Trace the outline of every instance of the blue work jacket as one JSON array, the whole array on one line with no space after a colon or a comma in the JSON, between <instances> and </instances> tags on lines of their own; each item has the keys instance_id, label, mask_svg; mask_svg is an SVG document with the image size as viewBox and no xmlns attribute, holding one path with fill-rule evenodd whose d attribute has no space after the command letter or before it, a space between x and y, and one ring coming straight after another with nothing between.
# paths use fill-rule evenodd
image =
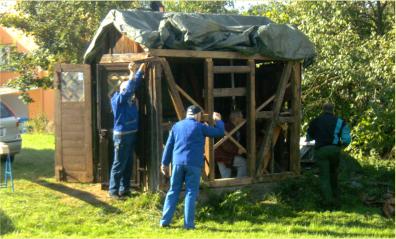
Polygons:
<instances>
[{"instance_id":1,"label":"blue work jacket","mask_svg":"<svg viewBox=\"0 0 396 239\"><path fill-rule=\"evenodd\" d=\"M172 162L173 165L185 165L189 166L202 167L204 162L203 157L204 153L205 137L220 137L224 136L224 123L220 120L215 122L215 126L214 127L206 125L191 118L187 118L178 122L173 126L168 138L162 157L162 165L168 166Z\"/></svg>"},{"instance_id":2,"label":"blue work jacket","mask_svg":"<svg viewBox=\"0 0 396 239\"><path fill-rule=\"evenodd\" d=\"M114 117L114 127L113 129L115 134L119 133L120 134L125 134L129 133L136 132L138 128L138 110L135 101L131 99L136 90L139 86L143 77L143 72L138 71L133 75L133 79L129 79L129 81L124 91L122 92L116 91L111 99L111 105Z\"/></svg>"}]
</instances>

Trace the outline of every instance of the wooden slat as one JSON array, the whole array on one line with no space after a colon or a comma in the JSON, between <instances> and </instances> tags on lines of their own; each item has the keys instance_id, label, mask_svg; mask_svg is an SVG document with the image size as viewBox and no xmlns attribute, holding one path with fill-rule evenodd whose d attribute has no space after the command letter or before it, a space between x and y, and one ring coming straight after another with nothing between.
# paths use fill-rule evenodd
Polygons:
<instances>
[{"instance_id":1,"label":"wooden slat","mask_svg":"<svg viewBox=\"0 0 396 239\"><path fill-rule=\"evenodd\" d=\"M249 59L264 60L271 61L274 59L257 54L252 55L248 56L237 52L213 51L206 51L184 50L162 49L148 49L147 52L148 52L150 56L169 57L173 57L196 58L203 58L210 59L208 58L225 59Z\"/></svg>"},{"instance_id":2,"label":"wooden slat","mask_svg":"<svg viewBox=\"0 0 396 239\"><path fill-rule=\"evenodd\" d=\"M84 133L83 130L84 132L84 127L83 123L79 123L81 124L62 124L61 128L63 132L79 132Z\"/></svg>"},{"instance_id":3,"label":"wooden slat","mask_svg":"<svg viewBox=\"0 0 396 239\"><path fill-rule=\"evenodd\" d=\"M206 111L209 116L209 124L212 125L214 124L213 118L211 116L213 115L214 107L213 89L214 85L213 64L213 59L209 58L205 60L205 82L204 82L206 94L205 101L205 107ZM205 155L207 160L205 166L205 171L210 181L213 181L215 177L214 153L213 147L214 145L214 139L207 137L205 145Z\"/></svg>"},{"instance_id":4,"label":"wooden slat","mask_svg":"<svg viewBox=\"0 0 396 239\"><path fill-rule=\"evenodd\" d=\"M200 108L202 112L203 111L204 111L203 107L201 106L190 96L179 86L176 83L176 87L177 89L180 93L181 94L194 105Z\"/></svg>"},{"instance_id":5,"label":"wooden slat","mask_svg":"<svg viewBox=\"0 0 396 239\"><path fill-rule=\"evenodd\" d=\"M210 187L231 187L235 186L248 185L253 183L253 181L252 177L246 177L242 178L230 178L220 179L216 179L212 181L206 182L205 184Z\"/></svg>"},{"instance_id":6,"label":"wooden slat","mask_svg":"<svg viewBox=\"0 0 396 239\"><path fill-rule=\"evenodd\" d=\"M296 62L293 66L292 70L291 85L292 83L291 94L291 106L293 117L292 115L293 121L290 127L290 170L299 175L300 171L300 167L299 144L300 136L301 114L301 64Z\"/></svg>"},{"instance_id":7,"label":"wooden slat","mask_svg":"<svg viewBox=\"0 0 396 239\"><path fill-rule=\"evenodd\" d=\"M250 73L250 66L214 66L213 69L214 74L219 74L236 73Z\"/></svg>"},{"instance_id":8,"label":"wooden slat","mask_svg":"<svg viewBox=\"0 0 396 239\"><path fill-rule=\"evenodd\" d=\"M256 68L254 60L249 60L250 73L248 78L247 85L248 92L247 99L247 155L249 174L253 178L256 166L256 96L255 91L256 93L255 82L255 74Z\"/></svg>"},{"instance_id":9,"label":"wooden slat","mask_svg":"<svg viewBox=\"0 0 396 239\"><path fill-rule=\"evenodd\" d=\"M179 120L185 118L185 110L179 93L176 86L176 83L169 65L166 59L162 58L160 60L162 66L168 83L169 89L169 91L173 104Z\"/></svg>"},{"instance_id":10,"label":"wooden slat","mask_svg":"<svg viewBox=\"0 0 396 239\"><path fill-rule=\"evenodd\" d=\"M258 119L262 118L263 119L272 119L274 116L273 111L261 111L256 113L256 118ZM293 116L279 116L277 122L282 123L286 122L290 123L295 121L293 120L295 120Z\"/></svg>"},{"instance_id":11,"label":"wooden slat","mask_svg":"<svg viewBox=\"0 0 396 239\"><path fill-rule=\"evenodd\" d=\"M214 149L216 149L224 142L228 139L244 125L244 124L248 121L244 120L237 125L229 132L226 133L224 137L217 142L216 143L214 146Z\"/></svg>"},{"instance_id":12,"label":"wooden slat","mask_svg":"<svg viewBox=\"0 0 396 239\"><path fill-rule=\"evenodd\" d=\"M246 94L246 88L242 87L238 87L240 88L217 88L213 89L213 96L216 97L222 97L239 96L245 96Z\"/></svg>"},{"instance_id":13,"label":"wooden slat","mask_svg":"<svg viewBox=\"0 0 396 239\"><path fill-rule=\"evenodd\" d=\"M63 139L63 146L64 148L68 147L72 147L78 149L85 149L84 144L84 140L79 140L67 139Z\"/></svg>"},{"instance_id":14,"label":"wooden slat","mask_svg":"<svg viewBox=\"0 0 396 239\"><path fill-rule=\"evenodd\" d=\"M266 132L262 145L260 147L257 157L258 163L258 167L256 171L256 176L260 176L261 171L266 169L266 162L264 162L265 156L269 151L271 144L270 144L273 134L274 129L277 123L279 117L279 113L282 105L287 83L290 78L293 62L287 62L283 70L277 89L275 96L273 108L273 117L270 123L267 127L265 132Z\"/></svg>"},{"instance_id":15,"label":"wooden slat","mask_svg":"<svg viewBox=\"0 0 396 239\"><path fill-rule=\"evenodd\" d=\"M84 135L77 131L66 131L68 132L63 132L62 137L64 139L75 139L82 140L84 139Z\"/></svg>"},{"instance_id":16,"label":"wooden slat","mask_svg":"<svg viewBox=\"0 0 396 239\"><path fill-rule=\"evenodd\" d=\"M65 148L63 149L63 153L64 155L73 156L84 156L85 154L85 150L81 149L71 148Z\"/></svg>"},{"instance_id":17,"label":"wooden slat","mask_svg":"<svg viewBox=\"0 0 396 239\"><path fill-rule=\"evenodd\" d=\"M127 63L139 60L145 59L149 57L149 54L147 53L128 53L124 54L104 54L101 59L100 62L101 64L112 63L118 63L123 62Z\"/></svg>"}]
</instances>

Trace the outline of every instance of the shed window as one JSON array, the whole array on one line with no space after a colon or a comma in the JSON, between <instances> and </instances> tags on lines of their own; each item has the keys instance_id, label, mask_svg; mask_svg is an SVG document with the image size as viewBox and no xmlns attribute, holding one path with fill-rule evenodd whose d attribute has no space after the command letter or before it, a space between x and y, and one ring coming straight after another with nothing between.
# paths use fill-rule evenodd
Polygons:
<instances>
[{"instance_id":1,"label":"shed window","mask_svg":"<svg viewBox=\"0 0 396 239\"><path fill-rule=\"evenodd\" d=\"M80 102L84 101L84 76L83 72L62 72L61 83L61 88L62 102Z\"/></svg>"}]
</instances>

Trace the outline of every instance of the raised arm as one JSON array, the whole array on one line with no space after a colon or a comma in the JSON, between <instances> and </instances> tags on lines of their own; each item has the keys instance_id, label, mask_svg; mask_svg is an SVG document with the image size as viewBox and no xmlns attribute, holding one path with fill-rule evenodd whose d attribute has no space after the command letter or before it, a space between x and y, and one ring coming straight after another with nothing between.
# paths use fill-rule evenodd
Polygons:
<instances>
[{"instance_id":1,"label":"raised arm","mask_svg":"<svg viewBox=\"0 0 396 239\"><path fill-rule=\"evenodd\" d=\"M215 123L214 127L203 124L202 123L203 134L207 137L212 137L212 138L216 137L220 137L224 136L225 132L224 126L224 122L221 120L216 120Z\"/></svg>"},{"instance_id":2,"label":"raised arm","mask_svg":"<svg viewBox=\"0 0 396 239\"><path fill-rule=\"evenodd\" d=\"M118 98L117 100L119 103L123 103L127 102L130 97L134 94L136 90L140 85L144 74L145 64L141 64L139 68L136 72L133 72L133 64L129 64L128 69L129 67L130 72L129 79L126 86L124 90L122 90L119 95L118 93Z\"/></svg>"}]
</instances>

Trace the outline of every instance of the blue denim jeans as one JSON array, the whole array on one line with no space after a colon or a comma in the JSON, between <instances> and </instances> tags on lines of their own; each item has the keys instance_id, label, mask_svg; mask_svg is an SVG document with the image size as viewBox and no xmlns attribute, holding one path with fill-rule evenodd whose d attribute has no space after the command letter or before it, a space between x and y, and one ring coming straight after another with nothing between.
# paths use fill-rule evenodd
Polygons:
<instances>
[{"instance_id":1,"label":"blue denim jeans","mask_svg":"<svg viewBox=\"0 0 396 239\"><path fill-rule=\"evenodd\" d=\"M110 194L116 195L120 193L130 191L130 183L132 171L133 154L136 137L136 133L132 133L125 135L113 135L114 149L114 158L110 174L109 191Z\"/></svg>"},{"instance_id":2,"label":"blue denim jeans","mask_svg":"<svg viewBox=\"0 0 396 239\"><path fill-rule=\"evenodd\" d=\"M201 168L197 167L182 165L173 165L172 171L172 175L170 181L170 188L166 196L163 209L163 214L159 225L168 225L171 223L176 207L179 197L180 192L182 188L183 183L185 183L186 195L185 193L184 216L184 228L194 228L195 204L197 197L199 193L199 187L201 172Z\"/></svg>"}]
</instances>

